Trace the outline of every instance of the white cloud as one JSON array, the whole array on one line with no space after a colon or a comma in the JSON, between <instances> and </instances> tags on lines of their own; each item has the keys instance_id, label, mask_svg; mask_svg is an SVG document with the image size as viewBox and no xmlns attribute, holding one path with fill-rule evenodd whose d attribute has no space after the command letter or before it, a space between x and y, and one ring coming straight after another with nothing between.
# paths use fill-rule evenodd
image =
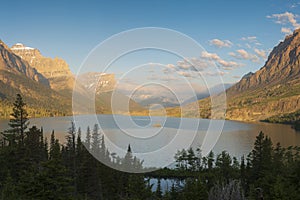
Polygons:
<instances>
[{"instance_id":1,"label":"white cloud","mask_svg":"<svg viewBox=\"0 0 300 200\"><path fill-rule=\"evenodd\" d=\"M239 49L235 51L237 52L236 53L232 52L229 53L229 55L235 58L245 60L249 60L253 62L259 62L259 60L260 60L258 56L254 54L252 54L243 49Z\"/></svg>"},{"instance_id":2,"label":"white cloud","mask_svg":"<svg viewBox=\"0 0 300 200\"><path fill-rule=\"evenodd\" d=\"M275 19L275 23L286 25L286 24L290 24L295 28L299 28L300 26L300 25L297 21L296 19L298 16L290 12L284 12L286 13L273 14L269 16L266 17L268 18Z\"/></svg>"},{"instance_id":3,"label":"white cloud","mask_svg":"<svg viewBox=\"0 0 300 200\"><path fill-rule=\"evenodd\" d=\"M167 81L165 82L175 81L179 80L179 78L174 76L175 75L162 75L154 74L156 75L152 74L154 75L147 77L148 80L152 80L157 81L155 80L162 81Z\"/></svg>"},{"instance_id":4,"label":"white cloud","mask_svg":"<svg viewBox=\"0 0 300 200\"><path fill-rule=\"evenodd\" d=\"M267 57L267 55L265 54L267 54L265 50L255 49L254 48L255 53L260 57L264 59L268 58Z\"/></svg>"},{"instance_id":5,"label":"white cloud","mask_svg":"<svg viewBox=\"0 0 300 200\"><path fill-rule=\"evenodd\" d=\"M239 47L243 47L242 46L246 47L250 49L254 46L260 46L262 45L258 40L256 36L249 36L245 37L242 37L240 40L244 41L246 43L242 45L240 43Z\"/></svg>"},{"instance_id":6,"label":"white cloud","mask_svg":"<svg viewBox=\"0 0 300 200\"><path fill-rule=\"evenodd\" d=\"M207 59L211 59L216 62L223 67L227 68L230 67L238 67L243 66L243 64L232 61L226 61L220 58L217 54L213 53L208 53L210 52L203 51L201 55L201 57Z\"/></svg>"},{"instance_id":7,"label":"white cloud","mask_svg":"<svg viewBox=\"0 0 300 200\"><path fill-rule=\"evenodd\" d=\"M228 72L218 71L216 72L206 72L205 75L210 76L225 76L223 75L228 74Z\"/></svg>"},{"instance_id":8,"label":"white cloud","mask_svg":"<svg viewBox=\"0 0 300 200\"><path fill-rule=\"evenodd\" d=\"M251 49L251 45L248 43L246 43L246 47L250 49Z\"/></svg>"},{"instance_id":9,"label":"white cloud","mask_svg":"<svg viewBox=\"0 0 300 200\"><path fill-rule=\"evenodd\" d=\"M245 50L244 49L240 49L236 51L243 59L250 59L251 55Z\"/></svg>"},{"instance_id":10,"label":"white cloud","mask_svg":"<svg viewBox=\"0 0 300 200\"><path fill-rule=\"evenodd\" d=\"M175 65L172 64L168 64L164 66L168 67L166 68L175 69L176 68Z\"/></svg>"},{"instance_id":11,"label":"white cloud","mask_svg":"<svg viewBox=\"0 0 300 200\"><path fill-rule=\"evenodd\" d=\"M246 37L242 37L241 40L246 41L253 42L257 42L257 37L255 36L250 36Z\"/></svg>"},{"instance_id":12,"label":"white cloud","mask_svg":"<svg viewBox=\"0 0 300 200\"><path fill-rule=\"evenodd\" d=\"M177 68L181 70L201 71L205 70L207 68L211 65L213 65L214 64L206 60L200 58L196 58L194 57L192 58L186 58L182 61L178 61L177 64Z\"/></svg>"},{"instance_id":13,"label":"white cloud","mask_svg":"<svg viewBox=\"0 0 300 200\"><path fill-rule=\"evenodd\" d=\"M211 45L215 46L219 48L226 47L230 47L234 44L230 41L228 40L212 39L214 40L210 40L210 45Z\"/></svg>"},{"instance_id":14,"label":"white cloud","mask_svg":"<svg viewBox=\"0 0 300 200\"><path fill-rule=\"evenodd\" d=\"M281 30L282 33L291 34L292 32L292 30L290 28L282 27Z\"/></svg>"},{"instance_id":15,"label":"white cloud","mask_svg":"<svg viewBox=\"0 0 300 200\"><path fill-rule=\"evenodd\" d=\"M185 59L181 61L177 61L177 67L184 70L187 70L191 68L191 64L189 63L187 59Z\"/></svg>"},{"instance_id":16,"label":"white cloud","mask_svg":"<svg viewBox=\"0 0 300 200\"><path fill-rule=\"evenodd\" d=\"M181 71L177 71L178 74L185 77L193 77L193 74L191 72Z\"/></svg>"},{"instance_id":17,"label":"white cloud","mask_svg":"<svg viewBox=\"0 0 300 200\"><path fill-rule=\"evenodd\" d=\"M232 77L232 78L239 79L242 77L240 76L235 75L233 76Z\"/></svg>"},{"instance_id":18,"label":"white cloud","mask_svg":"<svg viewBox=\"0 0 300 200\"><path fill-rule=\"evenodd\" d=\"M222 59L215 53L211 53L204 51L203 51L201 55L202 58L211 59L216 61Z\"/></svg>"},{"instance_id":19,"label":"white cloud","mask_svg":"<svg viewBox=\"0 0 300 200\"><path fill-rule=\"evenodd\" d=\"M242 66L242 65L233 61L226 61L221 59L221 60L218 61L219 64L226 68L231 67L237 67Z\"/></svg>"}]
</instances>

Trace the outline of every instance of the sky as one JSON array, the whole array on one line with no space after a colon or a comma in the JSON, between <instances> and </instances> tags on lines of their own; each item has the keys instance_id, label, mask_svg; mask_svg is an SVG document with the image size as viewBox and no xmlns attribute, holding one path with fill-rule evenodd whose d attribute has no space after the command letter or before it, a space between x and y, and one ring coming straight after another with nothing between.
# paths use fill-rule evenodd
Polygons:
<instances>
[{"instance_id":1,"label":"sky","mask_svg":"<svg viewBox=\"0 0 300 200\"><path fill-rule=\"evenodd\" d=\"M290 0L260 0L242 1L238 0L226 1L221 0L201 1L183 1L159 0L143 1L139 0L121 1L78 1L74 0L52 1L21 1L17 0L1 2L0 23L0 39L10 46L19 42L31 47L38 48L45 57L60 57L67 61L73 73L77 73L84 60L92 49L108 38L118 33L132 29L146 27L158 27L170 29L180 32L192 38L204 48L197 56L188 58L181 58L177 56L163 54L149 50L143 53L138 52L134 55L129 55L113 63L115 72L121 75L127 72L131 67L148 63L148 68L144 72L144 79L149 79L149 69L154 66L150 63L160 63L164 67L161 72L154 72L161 75L169 69L167 75L175 80L179 76L186 78L192 78L184 69L185 60L190 61L209 60L214 62L220 70L219 76L227 83L237 82L241 77L250 71L254 72L262 67L267 58L268 54L286 35L291 33L295 28L299 27L300 1ZM131 79L136 78L132 75Z\"/></svg>"}]
</instances>

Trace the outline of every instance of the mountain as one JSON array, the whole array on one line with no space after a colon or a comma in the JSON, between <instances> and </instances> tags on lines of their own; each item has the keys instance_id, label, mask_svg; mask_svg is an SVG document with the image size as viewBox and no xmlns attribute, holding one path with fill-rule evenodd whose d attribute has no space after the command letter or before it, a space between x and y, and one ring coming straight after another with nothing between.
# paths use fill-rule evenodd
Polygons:
<instances>
[{"instance_id":1,"label":"mountain","mask_svg":"<svg viewBox=\"0 0 300 200\"><path fill-rule=\"evenodd\" d=\"M50 88L49 80L45 77L34 68L31 67L28 62L24 60L20 57L16 55L1 41L0 44L0 112L0 118L8 118L11 111L11 105L14 100L17 93L22 94L26 102L28 102L28 111L31 116L39 116L62 115L66 115L71 113L70 110L71 101Z\"/></svg>"},{"instance_id":2,"label":"mountain","mask_svg":"<svg viewBox=\"0 0 300 200\"><path fill-rule=\"evenodd\" d=\"M11 51L10 50L5 43L0 40L0 70L4 70L21 75L23 75L32 80L36 81L45 85L45 86L49 86L49 81L41 74L35 69L33 68L26 62L16 55ZM1 79L4 79L3 75Z\"/></svg>"},{"instance_id":3,"label":"mountain","mask_svg":"<svg viewBox=\"0 0 300 200\"><path fill-rule=\"evenodd\" d=\"M279 43L271 52L265 64L261 69L254 73L250 73L246 75L236 84L227 90L228 104L227 115L225 116L229 119L240 120L247 120L251 121L262 120L279 115L291 113L295 112L300 109L300 29L296 29L294 33L286 37L284 41Z\"/></svg>"},{"instance_id":4,"label":"mountain","mask_svg":"<svg viewBox=\"0 0 300 200\"><path fill-rule=\"evenodd\" d=\"M43 56L38 49L26 46L20 43L15 44L10 48L0 40L0 118L8 118L11 111L12 105L16 94L21 93L28 105L29 114L33 117L46 116L51 116L72 115L72 106L83 108L83 113L75 113L78 114L86 114L90 113L89 107L86 102L91 102L89 98L94 89L96 90L95 103L97 113L111 113L111 99L113 94L117 101L114 105L118 114L129 114L123 108L124 105L129 103L129 109L131 113L138 112L144 112L144 108L126 96L120 93L114 91L115 79L114 74L94 73L89 73L82 79L77 82L75 91L73 91L75 83L75 77L71 72L66 62L59 58L48 58ZM73 94L80 100L72 101ZM91 86L89 82L94 83L94 87L86 87ZM100 74L102 80L98 80ZM84 80L88 82L80 82Z\"/></svg>"},{"instance_id":5,"label":"mountain","mask_svg":"<svg viewBox=\"0 0 300 200\"><path fill-rule=\"evenodd\" d=\"M130 114L126 111L128 111L132 114L137 114L139 115L146 112L144 107L130 98L115 89L116 82L115 75L101 72L90 72L79 75L76 80L85 88L87 92L95 93L95 102L98 107L96 109L97 113L112 113L112 106L114 106L113 111L119 114ZM129 110L127 109L127 105L129 106Z\"/></svg>"},{"instance_id":6,"label":"mountain","mask_svg":"<svg viewBox=\"0 0 300 200\"><path fill-rule=\"evenodd\" d=\"M44 57L38 49L32 47L28 47L21 43L17 43L11 47L11 51L27 62L35 69L41 74L49 81L51 88L57 91L68 90L72 90L74 83L74 76L70 70L69 66L64 60L60 58L56 58L52 59L53 58Z\"/></svg>"}]
</instances>

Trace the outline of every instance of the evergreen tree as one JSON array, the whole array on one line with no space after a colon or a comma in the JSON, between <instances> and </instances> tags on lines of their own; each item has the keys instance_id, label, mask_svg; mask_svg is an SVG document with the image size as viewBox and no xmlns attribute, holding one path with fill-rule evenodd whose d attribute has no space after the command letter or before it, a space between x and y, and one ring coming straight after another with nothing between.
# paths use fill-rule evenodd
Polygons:
<instances>
[{"instance_id":1,"label":"evergreen tree","mask_svg":"<svg viewBox=\"0 0 300 200\"><path fill-rule=\"evenodd\" d=\"M91 135L90 128L88 125L86 135L85 145L88 150L90 150L91 146Z\"/></svg>"},{"instance_id":2,"label":"evergreen tree","mask_svg":"<svg viewBox=\"0 0 300 200\"><path fill-rule=\"evenodd\" d=\"M157 186L155 194L158 199L161 199L162 197L161 182L160 177L157 181Z\"/></svg>"},{"instance_id":3,"label":"evergreen tree","mask_svg":"<svg viewBox=\"0 0 300 200\"><path fill-rule=\"evenodd\" d=\"M42 161L44 161L47 159L43 156L45 156L43 136L41 135L43 134L41 130L37 129L37 127L36 126L32 126L26 133L26 137L24 142L26 154L26 158L29 160L31 164L37 164Z\"/></svg>"},{"instance_id":4,"label":"evergreen tree","mask_svg":"<svg viewBox=\"0 0 300 200\"><path fill-rule=\"evenodd\" d=\"M18 93L15 101L13 105L13 113L11 113L11 117L12 117L9 122L10 129L6 130L4 134L5 137L8 141L11 146L17 142L18 142L22 145L23 145L25 134L25 132L29 124L29 121L27 112L25 108L26 104L23 100L21 95L19 94Z\"/></svg>"},{"instance_id":5,"label":"evergreen tree","mask_svg":"<svg viewBox=\"0 0 300 200\"><path fill-rule=\"evenodd\" d=\"M127 152L123 160L122 164L123 168L125 171L129 171L132 170L133 163L133 159L132 152L130 144L129 143L127 150Z\"/></svg>"},{"instance_id":6,"label":"evergreen tree","mask_svg":"<svg viewBox=\"0 0 300 200\"><path fill-rule=\"evenodd\" d=\"M207 163L208 169L212 169L213 168L214 158L214 153L211 151L207 157Z\"/></svg>"},{"instance_id":7,"label":"evergreen tree","mask_svg":"<svg viewBox=\"0 0 300 200\"><path fill-rule=\"evenodd\" d=\"M94 156L96 156L98 159L100 155L100 145L101 147L100 141L100 137L99 128L98 124L95 124L93 130L92 135L92 139L91 150Z\"/></svg>"}]
</instances>

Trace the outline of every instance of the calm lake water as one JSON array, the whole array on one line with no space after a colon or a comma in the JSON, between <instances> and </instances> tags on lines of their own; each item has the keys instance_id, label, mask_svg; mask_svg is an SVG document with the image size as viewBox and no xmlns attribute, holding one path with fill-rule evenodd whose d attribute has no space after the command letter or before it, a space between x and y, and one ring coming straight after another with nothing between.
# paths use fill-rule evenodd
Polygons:
<instances>
[{"instance_id":1,"label":"calm lake water","mask_svg":"<svg viewBox=\"0 0 300 200\"><path fill-rule=\"evenodd\" d=\"M213 126L207 131L209 126L210 120L204 119L186 119L174 118L152 117L153 118L139 116L135 117L124 116L98 115L97 118L94 116L80 116L75 119L71 117L39 118L30 119L30 126L36 125L38 127L43 127L46 137L49 138L52 130L55 130L56 136L62 142L64 142L66 134L72 120L75 120L77 127L81 127L83 139L85 137L85 133L88 125L92 130L95 123L99 124L106 139L106 144L111 152L115 152L123 158L129 143L131 146L132 150L136 156L144 160L144 166L150 166L163 167L172 165L174 155L178 149L186 148L191 144L194 148L202 146L205 134L212 134L216 131ZM212 149L215 153L219 153L225 150L233 156L239 158L243 155L247 155L251 150L256 137L260 131L271 137L273 144L280 142L282 146L286 147L292 145L300 145L300 132L297 132L288 125L261 123L247 123L232 121L225 121L220 137L216 138L216 143ZM8 126L8 120L0 120L0 131L5 130ZM199 127L194 128L199 122Z\"/></svg>"}]
</instances>

